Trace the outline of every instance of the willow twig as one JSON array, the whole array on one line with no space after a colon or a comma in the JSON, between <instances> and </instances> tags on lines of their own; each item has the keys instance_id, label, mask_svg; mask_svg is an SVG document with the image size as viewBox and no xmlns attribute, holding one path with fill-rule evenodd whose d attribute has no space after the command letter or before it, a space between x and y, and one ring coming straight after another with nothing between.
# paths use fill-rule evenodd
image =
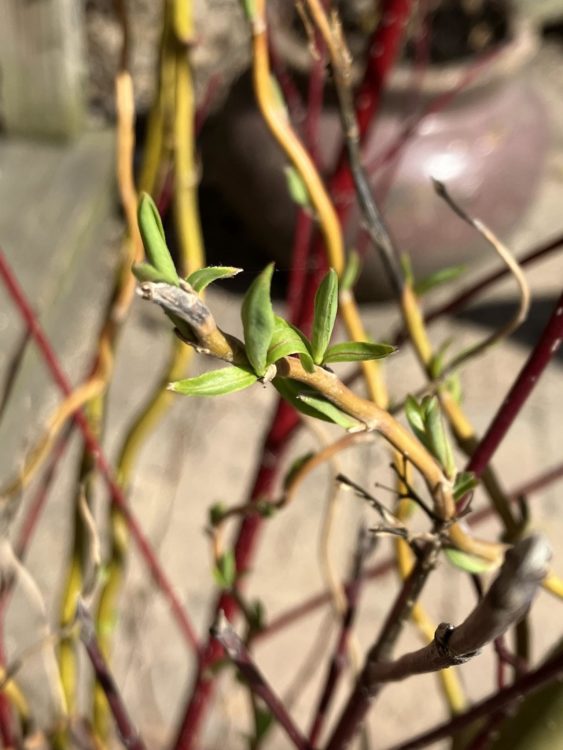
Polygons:
<instances>
[{"instance_id":1,"label":"willow twig","mask_svg":"<svg viewBox=\"0 0 563 750\"><path fill-rule=\"evenodd\" d=\"M96 638L94 624L86 607L80 599L77 604L76 615L81 625L80 632L80 637L84 645L96 676L96 680L103 690L105 694L113 716L121 743L128 750L146 750L146 747L130 718L116 683L101 650Z\"/></svg>"},{"instance_id":2,"label":"willow twig","mask_svg":"<svg viewBox=\"0 0 563 750\"><path fill-rule=\"evenodd\" d=\"M362 527L358 536L358 542L351 575L346 594L346 605L341 617L341 625L337 643L326 674L325 679L314 715L312 725L308 736L310 745L315 747L321 735L340 677L345 666L347 649L356 614L362 580L362 569L365 559L373 544L373 537L371 540L363 527Z\"/></svg>"},{"instance_id":3,"label":"willow twig","mask_svg":"<svg viewBox=\"0 0 563 750\"><path fill-rule=\"evenodd\" d=\"M536 691L549 682L559 679L563 676L563 653L558 653L557 655L547 660L537 668L528 672L522 677L516 680L509 686L474 705L464 713L433 728L411 739L394 746L388 750L413 750L424 747L445 738L451 737L463 729L471 725L477 720L491 715L508 706L519 699Z\"/></svg>"},{"instance_id":4,"label":"willow twig","mask_svg":"<svg viewBox=\"0 0 563 750\"><path fill-rule=\"evenodd\" d=\"M479 477L484 470L529 396L537 384L540 377L560 345L563 338L563 293L557 302L550 318L535 346L517 377L467 465L467 470L472 471ZM458 507L462 509L467 503L463 498Z\"/></svg>"},{"instance_id":5,"label":"willow twig","mask_svg":"<svg viewBox=\"0 0 563 750\"><path fill-rule=\"evenodd\" d=\"M526 279L518 263L506 247L483 222L470 216L450 195L444 183L435 178L431 178L438 195L443 198L456 214L483 236L494 249L503 261L517 283L520 292L518 308L510 320L481 341L456 355L452 361L445 365L439 375L443 377L469 360L474 358L496 343L506 338L520 326L527 316L530 304L530 290Z\"/></svg>"},{"instance_id":6,"label":"willow twig","mask_svg":"<svg viewBox=\"0 0 563 750\"><path fill-rule=\"evenodd\" d=\"M551 551L544 537L537 535L532 535L520 541L507 551L504 563L488 592L462 624L456 627L443 623L439 626L431 643L417 651L411 652L392 662L379 661L371 663L369 671L372 687L380 683L402 680L410 676L439 670L463 663L478 654L482 647L492 642L520 620L528 610L539 589L541 583L547 573L547 566L551 556Z\"/></svg>"},{"instance_id":7,"label":"willow twig","mask_svg":"<svg viewBox=\"0 0 563 750\"><path fill-rule=\"evenodd\" d=\"M383 436L398 451L409 457L409 461L422 473L434 499L436 513L445 519L451 518L453 514L451 482L445 477L437 463L421 444L399 423L389 413L372 402L357 396L339 381L334 374L317 365L311 373L305 370L296 357L284 357L276 363L277 377L289 378L315 388L341 409ZM196 345L214 356L232 363L248 366L242 344L231 336L227 336L218 328L210 311L185 283L176 287L160 282L143 282L139 289L141 296L175 315L188 324L196 340Z\"/></svg>"},{"instance_id":8,"label":"willow twig","mask_svg":"<svg viewBox=\"0 0 563 750\"><path fill-rule=\"evenodd\" d=\"M284 730L295 747L299 750L307 750L309 746L306 739L290 717L283 704L253 662L246 648L227 620L223 617L212 630L212 636L220 642L229 657L238 669L251 691L258 697L262 699L280 725Z\"/></svg>"},{"instance_id":9,"label":"willow twig","mask_svg":"<svg viewBox=\"0 0 563 750\"><path fill-rule=\"evenodd\" d=\"M161 567L150 545L133 514L127 505L124 495L116 482L108 461L101 446L95 437L82 410L78 410L73 418L83 435L89 451L94 455L97 467L103 477L110 492L112 501L120 506L133 537L148 568L156 584L168 601L182 632L186 639L193 647L197 648L197 639L193 627L168 578ZM3 253L0 250L0 275L9 293L17 307L42 355L55 382L64 395L70 395L72 388L39 322L8 264Z\"/></svg>"}]
</instances>

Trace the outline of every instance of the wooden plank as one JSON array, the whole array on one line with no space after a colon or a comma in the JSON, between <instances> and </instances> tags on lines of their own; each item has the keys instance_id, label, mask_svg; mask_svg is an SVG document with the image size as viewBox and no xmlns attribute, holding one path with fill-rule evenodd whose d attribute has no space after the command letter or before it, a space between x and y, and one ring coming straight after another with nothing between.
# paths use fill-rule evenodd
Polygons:
<instances>
[{"instance_id":1,"label":"wooden plank","mask_svg":"<svg viewBox=\"0 0 563 750\"><path fill-rule=\"evenodd\" d=\"M83 119L84 58L83 53L83 4L75 0L1 0L0 5L0 69L1 75L0 92L4 125L7 132L35 136L66 137L78 133Z\"/></svg>"}]
</instances>

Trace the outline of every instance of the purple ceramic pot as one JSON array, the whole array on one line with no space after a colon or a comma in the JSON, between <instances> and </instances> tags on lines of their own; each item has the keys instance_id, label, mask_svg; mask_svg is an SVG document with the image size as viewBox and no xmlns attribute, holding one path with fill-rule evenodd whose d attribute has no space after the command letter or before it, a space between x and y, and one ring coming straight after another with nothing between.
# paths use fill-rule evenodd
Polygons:
<instances>
[{"instance_id":1,"label":"purple ceramic pot","mask_svg":"<svg viewBox=\"0 0 563 750\"><path fill-rule=\"evenodd\" d=\"M397 156L381 166L384 157L398 141L407 126L405 114L412 110L413 93L407 72L400 69L393 75L381 115L365 146L365 165L374 165L370 175L371 183L397 247L410 255L416 275L426 275L446 265L472 262L491 252L490 247L435 194L431 182L432 176L446 183L450 192L466 211L484 221L503 239L518 225L533 200L545 167L548 145L547 115L542 102L526 79L524 67L536 50L535 36L528 26L520 26L515 38L476 71L473 81L463 86L468 76L468 66L452 66L426 72L417 109L423 112L451 92L459 90L446 107L424 116ZM369 253L366 265L362 291L372 296L384 292L379 265ZM357 243L359 216L355 205L352 210L347 230L348 246Z\"/></svg>"}]
</instances>

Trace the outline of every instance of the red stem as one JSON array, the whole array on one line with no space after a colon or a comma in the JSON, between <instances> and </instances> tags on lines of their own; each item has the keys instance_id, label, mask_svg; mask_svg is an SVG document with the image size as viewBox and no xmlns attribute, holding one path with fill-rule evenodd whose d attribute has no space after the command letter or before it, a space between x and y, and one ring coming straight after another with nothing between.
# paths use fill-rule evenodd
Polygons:
<instances>
[{"instance_id":1,"label":"red stem","mask_svg":"<svg viewBox=\"0 0 563 750\"><path fill-rule=\"evenodd\" d=\"M358 548L355 558L351 580L346 588L347 600L347 606L342 619L339 635L335 650L329 665L323 687L314 716L309 736L309 747L316 747L321 734L341 676L347 661L347 653L349 640L355 620L363 577L362 576L362 564L368 550L368 545L366 537L366 531L362 530L358 543Z\"/></svg>"},{"instance_id":2,"label":"red stem","mask_svg":"<svg viewBox=\"0 0 563 750\"><path fill-rule=\"evenodd\" d=\"M288 318L306 333L312 324L314 294L326 264L323 253L315 268L315 261L319 256L318 252L312 256L310 247L313 220L301 210L298 214L293 246L291 272L288 291ZM250 502L256 502L271 495L283 456L291 438L299 424L298 412L279 398L260 453L261 457L250 496ZM196 743L200 727L213 693L214 679L209 669L222 654L222 648L215 639L209 639L203 651L174 744L175 750L188 750ZM237 534L234 550L238 578L249 569L264 519L259 516L248 516L242 520ZM309 83L307 115L304 127L306 142L309 147L314 146L322 104L324 73L321 65L314 65ZM236 599L222 591L215 605L211 619L211 624L217 620L218 613L222 610L228 619L232 619L238 608Z\"/></svg>"},{"instance_id":3,"label":"red stem","mask_svg":"<svg viewBox=\"0 0 563 750\"><path fill-rule=\"evenodd\" d=\"M212 630L212 636L219 641L254 695L261 699L270 711L272 715L284 730L297 750L308 750L308 742L295 723L286 708L283 702L277 695L254 663L247 648L231 628L228 627L219 631Z\"/></svg>"},{"instance_id":4,"label":"red stem","mask_svg":"<svg viewBox=\"0 0 563 750\"><path fill-rule=\"evenodd\" d=\"M380 107L381 99L388 73L393 66L397 57L404 31L411 12L412 0L383 0L379 3L380 11L380 20L369 45L367 67L356 97L356 113L361 139L365 138L369 129L373 124Z\"/></svg>"},{"instance_id":5,"label":"red stem","mask_svg":"<svg viewBox=\"0 0 563 750\"><path fill-rule=\"evenodd\" d=\"M563 294L562 294L541 336L498 411L467 465L467 470L472 471L479 477L491 460L493 455L505 436L539 379L560 344L563 337ZM462 510L467 500L462 499L459 505Z\"/></svg>"},{"instance_id":6,"label":"red stem","mask_svg":"<svg viewBox=\"0 0 563 750\"><path fill-rule=\"evenodd\" d=\"M110 493L111 500L120 510L131 534L150 572L155 584L166 598L182 633L192 648L198 653L199 648L196 633L171 583L161 566L151 546L129 508L124 494L115 480L109 463L87 420L83 411L79 409L73 414L73 419L83 435L86 447L95 460L97 467L104 479ZM65 396L72 394L72 387L61 367L54 351L2 251L0 251L0 274L7 289L38 347L56 384Z\"/></svg>"}]
</instances>

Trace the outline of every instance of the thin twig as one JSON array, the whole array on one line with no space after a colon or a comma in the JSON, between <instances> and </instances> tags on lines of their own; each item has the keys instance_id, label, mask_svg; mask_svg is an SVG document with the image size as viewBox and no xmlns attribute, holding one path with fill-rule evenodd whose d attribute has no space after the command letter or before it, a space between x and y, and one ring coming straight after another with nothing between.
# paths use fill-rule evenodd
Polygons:
<instances>
[{"instance_id":1,"label":"thin twig","mask_svg":"<svg viewBox=\"0 0 563 750\"><path fill-rule=\"evenodd\" d=\"M311 747L315 747L320 737L341 675L346 664L346 653L356 614L362 580L362 569L366 556L373 547L373 540L362 525L358 538L356 553L354 557L352 573L347 588L347 604L341 620L341 625L336 647L329 665L319 699L308 738Z\"/></svg>"},{"instance_id":2,"label":"thin twig","mask_svg":"<svg viewBox=\"0 0 563 750\"><path fill-rule=\"evenodd\" d=\"M399 259L372 194L366 173L361 162L360 141L360 130L355 112L351 86L350 57L346 47L340 23L335 14L329 20L320 0L305 0L310 12L323 37L329 53L339 104L339 108L349 164L355 187L359 205L366 223L367 230L379 254L395 292L399 296L404 282Z\"/></svg>"},{"instance_id":3,"label":"thin twig","mask_svg":"<svg viewBox=\"0 0 563 750\"><path fill-rule=\"evenodd\" d=\"M122 745L128 750L147 750L144 743L130 718L116 683L96 639L94 623L84 603L79 598L76 613L81 626L80 631L80 637L85 647L96 676L97 682L105 693Z\"/></svg>"},{"instance_id":4,"label":"thin twig","mask_svg":"<svg viewBox=\"0 0 563 750\"><path fill-rule=\"evenodd\" d=\"M269 685L252 660L250 655L242 641L231 627L227 619L223 617L212 630L212 635L223 647L229 657L236 666L250 689L257 697L261 698L298 750L307 750L308 744L306 739L287 712L283 703Z\"/></svg>"},{"instance_id":5,"label":"thin twig","mask_svg":"<svg viewBox=\"0 0 563 750\"><path fill-rule=\"evenodd\" d=\"M559 679L563 676L563 653L559 653L517 680L508 687L496 692L488 698L474 705L466 712L433 728L411 739L394 746L388 750L413 750L417 748L421 748L445 738L451 737L463 729L471 725L477 720L491 715L504 708L513 702L536 691L547 683Z\"/></svg>"},{"instance_id":6,"label":"thin twig","mask_svg":"<svg viewBox=\"0 0 563 750\"><path fill-rule=\"evenodd\" d=\"M507 264L485 276L456 294L449 301L428 310L424 316L424 322L428 325L446 315L452 315L469 304L474 298L484 293L492 286L506 277L511 272ZM521 268L532 264L548 256L552 253L561 249L563 245L563 236L559 235L553 239L539 246L516 258L516 262ZM395 335L393 343L399 347L408 337L404 330Z\"/></svg>"},{"instance_id":7,"label":"thin twig","mask_svg":"<svg viewBox=\"0 0 563 750\"><path fill-rule=\"evenodd\" d=\"M547 572L551 551L546 539L539 535L532 535L520 541L507 552L503 566L487 593L463 623L456 627L443 623L438 626L433 642L417 651L406 654L393 662L371 661L369 673L372 687L382 682L400 681L410 676L439 670L463 663L478 654L482 647L499 637L524 616L536 595Z\"/></svg>"},{"instance_id":8,"label":"thin twig","mask_svg":"<svg viewBox=\"0 0 563 750\"><path fill-rule=\"evenodd\" d=\"M395 643L434 566L440 547L440 529L436 528L436 535L434 543L428 543L418 558L410 574L406 579L389 612L377 639L369 651L363 668L326 746L326 750L338 750L348 747L363 722L373 700L381 687L381 683L373 684L370 675L371 665L388 658Z\"/></svg>"},{"instance_id":9,"label":"thin twig","mask_svg":"<svg viewBox=\"0 0 563 750\"><path fill-rule=\"evenodd\" d=\"M97 466L107 485L113 502L119 505L145 562L150 571L154 581L168 601L182 633L193 648L197 649L197 638L193 627L172 585L153 552L149 543L135 517L130 510L123 494L115 480L109 463L82 410L78 410L73 418L83 435L89 451L94 456ZM57 386L67 396L72 392L72 388L57 359L54 351L5 257L0 250L0 274L9 293L17 307L42 355Z\"/></svg>"},{"instance_id":10,"label":"thin twig","mask_svg":"<svg viewBox=\"0 0 563 750\"><path fill-rule=\"evenodd\" d=\"M529 310L530 302L530 290L526 279L520 267L508 249L483 222L470 216L450 195L444 183L433 177L432 180L437 193L452 209L457 215L481 234L494 249L505 264L517 283L520 292L518 308L510 320L481 341L456 355L440 372L440 376L443 377L469 360L474 358L496 343L507 337L517 329L526 318Z\"/></svg>"},{"instance_id":11,"label":"thin twig","mask_svg":"<svg viewBox=\"0 0 563 750\"><path fill-rule=\"evenodd\" d=\"M529 396L533 390L546 367L557 350L563 338L563 293L559 299L548 322L537 343L520 372L467 465L467 470L472 471L479 477L484 470ZM463 498L458 505L459 510L465 508L466 502Z\"/></svg>"}]
</instances>

